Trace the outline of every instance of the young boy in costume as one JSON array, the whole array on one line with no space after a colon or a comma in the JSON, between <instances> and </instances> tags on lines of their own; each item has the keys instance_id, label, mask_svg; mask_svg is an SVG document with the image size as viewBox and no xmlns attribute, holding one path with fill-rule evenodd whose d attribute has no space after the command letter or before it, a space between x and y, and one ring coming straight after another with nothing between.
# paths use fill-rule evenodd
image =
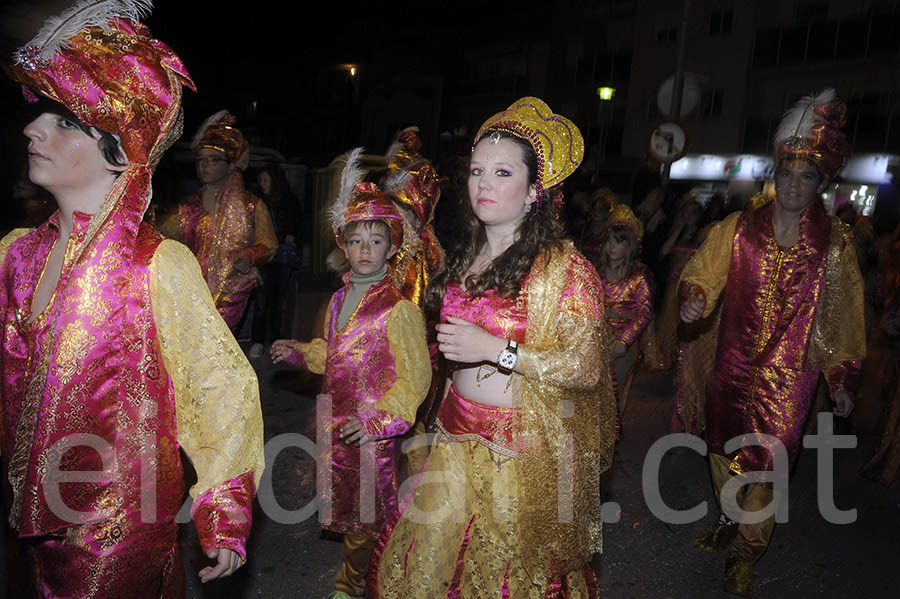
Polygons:
<instances>
[{"instance_id":1,"label":"young boy in costume","mask_svg":"<svg viewBox=\"0 0 900 599\"><path fill-rule=\"evenodd\" d=\"M397 508L397 492L400 482L398 470L401 439L415 421L416 411L430 387L431 368L422 313L416 305L403 297L392 282L387 262L403 244L402 219L387 194L380 192L374 183L355 183L355 157L352 153L342 180L342 190L332 211L332 223L339 243L352 267L345 277L345 286L334 294L329 305L325 335L306 344L293 340L277 340L270 349L274 363L283 361L325 375L322 392L332 397L332 445L327 466L331 468L332 486L319 489L321 501L331 509L323 521L323 528L344 535L344 555L332 598L363 597L369 560L379 535ZM360 485L370 483L374 488L372 505L361 501Z\"/></svg>"}]
</instances>

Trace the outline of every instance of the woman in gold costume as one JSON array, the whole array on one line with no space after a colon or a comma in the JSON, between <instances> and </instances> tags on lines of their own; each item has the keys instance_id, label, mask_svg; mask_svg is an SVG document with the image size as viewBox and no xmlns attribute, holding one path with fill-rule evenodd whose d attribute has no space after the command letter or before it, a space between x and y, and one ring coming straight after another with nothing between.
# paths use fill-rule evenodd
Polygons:
<instances>
[{"instance_id":1,"label":"woman in gold costume","mask_svg":"<svg viewBox=\"0 0 900 599\"><path fill-rule=\"evenodd\" d=\"M599 474L610 466L615 434L615 407L611 384L601 285L595 269L563 236L556 215L560 182L575 170L583 155L583 140L576 126L536 98L526 97L486 121L476 135L468 178L469 200L458 246L449 251L446 266L428 289L427 303L441 312L437 333L438 349L453 365L436 423L436 437L424 471L410 485L398 520L390 526L378 547L369 581L369 598L597 598L597 582L588 562L601 544Z\"/></svg>"}]
</instances>

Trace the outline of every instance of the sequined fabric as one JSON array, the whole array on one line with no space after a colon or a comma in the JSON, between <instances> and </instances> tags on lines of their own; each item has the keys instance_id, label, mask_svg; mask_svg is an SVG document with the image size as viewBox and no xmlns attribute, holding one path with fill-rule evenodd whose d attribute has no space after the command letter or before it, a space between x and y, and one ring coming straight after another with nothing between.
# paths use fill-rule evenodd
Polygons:
<instances>
[{"instance_id":1,"label":"sequined fabric","mask_svg":"<svg viewBox=\"0 0 900 599\"><path fill-rule=\"evenodd\" d=\"M559 114L554 114L548 105L537 97L524 97L515 102L507 109L492 116L483 123L475 137L476 142L488 131L507 131L528 141L532 146L537 157L538 168L536 186L539 192L548 189L561 182L576 170L584 155L584 140L578 127L569 119Z\"/></svg>"},{"instance_id":2,"label":"sequined fabric","mask_svg":"<svg viewBox=\"0 0 900 599\"><path fill-rule=\"evenodd\" d=\"M349 285L348 275L345 287L336 292L329 307L327 354L322 392L332 397L331 453L326 462L331 464L331 486L320 488L321 499L331 504L331 518L322 521L322 528L375 540L397 508L397 493L399 486L400 435L406 432L414 421L417 408L424 398L430 384L431 372L423 319L418 308L407 300L402 299L387 277L370 288L344 328L338 330L337 319ZM339 435L340 428L349 416L357 416L373 442L360 447L345 444ZM361 459L366 459L365 475L375 475L374 488L365 496L373 498L374 506L361 506Z\"/></svg>"},{"instance_id":3,"label":"sequined fabric","mask_svg":"<svg viewBox=\"0 0 900 599\"><path fill-rule=\"evenodd\" d=\"M587 564L592 553L600 550L599 474L610 465L615 435L615 422L601 285L593 266L568 243L538 258L515 305L525 308L514 319L526 322L524 343L519 346L521 375L513 373L516 408L469 408L461 401L450 401L441 420L447 433L440 432L424 469L398 523L389 529L376 551L377 570L369 575L369 597L486 597L597 597L594 577ZM476 308L468 307L458 285L448 285L443 314L465 314L490 330L518 334L522 325L507 316L499 320L487 307L501 298L479 297ZM478 419L492 417L499 422L510 421L516 456L505 450L506 429ZM570 495L559 497L559 476L571 476Z\"/></svg>"},{"instance_id":4,"label":"sequined fabric","mask_svg":"<svg viewBox=\"0 0 900 599\"><path fill-rule=\"evenodd\" d=\"M834 389L854 390L851 382L865 351L862 282L853 247L843 225L825 213L821 202L815 202L802 216L798 243L789 249L777 246L772 225L773 203L748 214L736 213L717 225L684 271L680 291L683 297L694 285L703 291L707 299L705 316L712 311L720 294L724 295L715 366L709 386L706 410L706 436L712 450L722 454L724 442L736 436L756 432L772 435L784 445L792 462L800 449L803 426L820 372L826 374ZM750 446L742 448L732 460L733 472L771 470L773 460L767 446Z\"/></svg>"},{"instance_id":5,"label":"sequined fabric","mask_svg":"<svg viewBox=\"0 0 900 599\"><path fill-rule=\"evenodd\" d=\"M255 256L255 264L261 264L271 259L277 249L277 241L268 209L262 201L245 190L241 173L236 168L218 191L213 213L204 210L202 199L203 190L190 197L162 227L163 232L187 245L195 255L200 264L217 309L232 331L237 326L245 310L251 292L261 279L256 267L246 273L240 272L233 266L238 253L252 247L260 249L259 256Z\"/></svg>"}]
</instances>

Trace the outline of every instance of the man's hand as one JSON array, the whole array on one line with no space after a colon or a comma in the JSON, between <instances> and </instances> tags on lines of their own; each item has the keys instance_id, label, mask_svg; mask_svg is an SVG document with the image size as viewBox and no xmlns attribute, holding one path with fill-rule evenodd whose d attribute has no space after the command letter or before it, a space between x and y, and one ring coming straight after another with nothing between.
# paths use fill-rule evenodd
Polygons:
<instances>
[{"instance_id":1,"label":"man's hand","mask_svg":"<svg viewBox=\"0 0 900 599\"><path fill-rule=\"evenodd\" d=\"M690 323L695 321L702 317L706 304L706 299L704 293L699 293L694 295L683 302L680 307L680 317L683 322Z\"/></svg>"},{"instance_id":2,"label":"man's hand","mask_svg":"<svg viewBox=\"0 0 900 599\"><path fill-rule=\"evenodd\" d=\"M234 262L234 268L239 272L243 274L249 273L254 264L254 254L251 248L246 248L238 252Z\"/></svg>"},{"instance_id":3,"label":"man's hand","mask_svg":"<svg viewBox=\"0 0 900 599\"><path fill-rule=\"evenodd\" d=\"M358 446L364 445L372 440L367 434L357 416L350 416L341 427L340 432L340 437L344 443L350 445L354 444Z\"/></svg>"},{"instance_id":4,"label":"man's hand","mask_svg":"<svg viewBox=\"0 0 900 599\"><path fill-rule=\"evenodd\" d=\"M852 395L848 392L844 390L839 390L832 393L832 401L834 405L834 415L841 417L847 417L852 411L854 407L854 403Z\"/></svg>"},{"instance_id":5,"label":"man's hand","mask_svg":"<svg viewBox=\"0 0 900 599\"><path fill-rule=\"evenodd\" d=\"M626 345L621 341L616 341L613 347L612 354L612 358L617 359L623 357L626 353L627 349Z\"/></svg>"},{"instance_id":6,"label":"man's hand","mask_svg":"<svg viewBox=\"0 0 900 599\"><path fill-rule=\"evenodd\" d=\"M205 567L199 571L199 576L202 584L212 580L229 576L235 572L242 564L241 556L234 551L226 548L218 548L214 547L205 551L206 556L210 559L216 560L217 563L213 566L209 566Z\"/></svg>"}]
</instances>

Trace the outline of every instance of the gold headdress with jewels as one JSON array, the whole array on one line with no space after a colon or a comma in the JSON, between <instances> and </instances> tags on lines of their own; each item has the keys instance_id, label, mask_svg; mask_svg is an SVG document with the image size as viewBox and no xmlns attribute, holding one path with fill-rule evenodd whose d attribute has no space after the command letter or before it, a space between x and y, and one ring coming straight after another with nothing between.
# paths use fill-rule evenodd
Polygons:
<instances>
[{"instance_id":1,"label":"gold headdress with jewels","mask_svg":"<svg viewBox=\"0 0 900 599\"><path fill-rule=\"evenodd\" d=\"M785 157L805 160L819 167L827 180L832 179L845 164L849 151L849 145L841 128L847 123L847 106L837 95L834 89L829 88L814 96L810 95L802 98L790 109L786 112L775 133L774 153L776 168Z\"/></svg>"},{"instance_id":2,"label":"gold headdress with jewels","mask_svg":"<svg viewBox=\"0 0 900 599\"><path fill-rule=\"evenodd\" d=\"M536 186L539 192L550 188L560 183L577 169L584 157L584 140L578 127L570 120L563 116L553 113L547 104L535 97L524 97L514 103L507 109L490 117L481 126L475 138L476 143L487 133L494 131L504 131L528 141L532 146L537 156L538 169Z\"/></svg>"},{"instance_id":3,"label":"gold headdress with jewels","mask_svg":"<svg viewBox=\"0 0 900 599\"><path fill-rule=\"evenodd\" d=\"M634 214L630 207L624 204L616 204L610 211L608 221L608 226L624 226L633 231L638 240L642 239L644 232L644 228L642 223Z\"/></svg>"}]
</instances>

